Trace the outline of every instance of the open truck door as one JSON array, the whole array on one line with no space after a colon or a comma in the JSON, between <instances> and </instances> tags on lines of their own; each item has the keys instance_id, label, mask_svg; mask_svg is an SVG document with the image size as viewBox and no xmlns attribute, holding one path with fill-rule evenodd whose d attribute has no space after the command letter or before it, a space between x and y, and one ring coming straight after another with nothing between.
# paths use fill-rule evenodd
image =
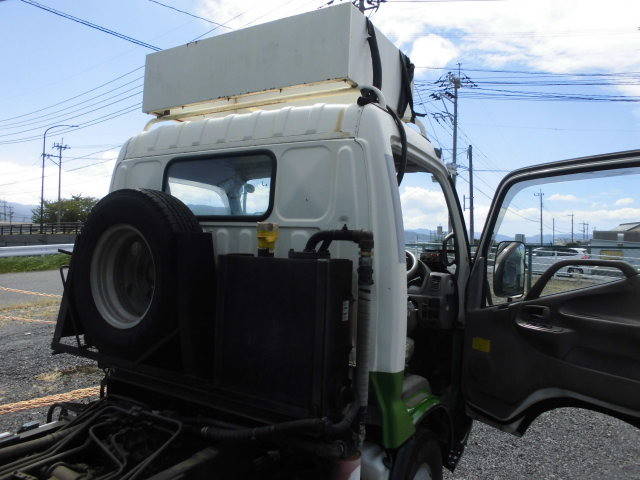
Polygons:
<instances>
[{"instance_id":1,"label":"open truck door","mask_svg":"<svg viewBox=\"0 0 640 480\"><path fill-rule=\"evenodd\" d=\"M478 248L468 287L462 381L462 389L470 416L508 432L521 435L539 414L558 407L579 407L603 412L640 427L640 278L638 274L640 250L629 250L632 243L615 234L616 226L625 222L625 216L640 216L640 150L544 164L515 171L503 178L494 198ZM586 218L575 218L575 222L589 222L607 231L591 240L591 250L598 242L611 243L626 254L616 260L592 254L553 263L543 273L531 268L531 251L551 242L552 222L556 228L555 236L583 240L582 231L568 231L574 219L571 215ZM528 244L510 241L523 233L527 235Z\"/></svg>"}]
</instances>

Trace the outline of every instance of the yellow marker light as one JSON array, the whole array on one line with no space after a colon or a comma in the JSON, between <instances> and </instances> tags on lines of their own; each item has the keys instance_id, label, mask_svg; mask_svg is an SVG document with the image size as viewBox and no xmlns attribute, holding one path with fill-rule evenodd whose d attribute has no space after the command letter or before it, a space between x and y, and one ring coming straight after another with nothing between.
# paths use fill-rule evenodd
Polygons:
<instances>
[{"instance_id":1,"label":"yellow marker light","mask_svg":"<svg viewBox=\"0 0 640 480\"><path fill-rule=\"evenodd\" d=\"M472 348L479 351L486 353L489 353L491 350L491 342L490 340L479 337L474 337L472 340Z\"/></svg>"},{"instance_id":2,"label":"yellow marker light","mask_svg":"<svg viewBox=\"0 0 640 480\"><path fill-rule=\"evenodd\" d=\"M258 256L273 256L275 248L275 245L279 235L279 228L278 224L269 222L257 222L257 229L258 251Z\"/></svg>"}]
</instances>

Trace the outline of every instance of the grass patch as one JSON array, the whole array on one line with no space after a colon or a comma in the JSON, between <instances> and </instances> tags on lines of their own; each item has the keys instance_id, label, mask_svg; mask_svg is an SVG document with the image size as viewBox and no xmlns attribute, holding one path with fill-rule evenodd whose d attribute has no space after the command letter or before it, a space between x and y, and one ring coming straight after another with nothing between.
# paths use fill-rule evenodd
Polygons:
<instances>
[{"instance_id":1,"label":"grass patch","mask_svg":"<svg viewBox=\"0 0 640 480\"><path fill-rule=\"evenodd\" d=\"M0 258L0 274L4 273L25 272L34 271L53 270L69 263L70 257L65 254L53 254L55 255L32 256Z\"/></svg>"}]
</instances>

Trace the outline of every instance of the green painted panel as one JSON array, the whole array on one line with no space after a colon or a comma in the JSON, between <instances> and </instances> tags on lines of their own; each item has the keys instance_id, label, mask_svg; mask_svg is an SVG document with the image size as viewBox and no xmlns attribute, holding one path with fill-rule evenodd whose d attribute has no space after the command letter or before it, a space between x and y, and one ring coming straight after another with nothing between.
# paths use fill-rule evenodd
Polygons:
<instances>
[{"instance_id":1,"label":"green painted panel","mask_svg":"<svg viewBox=\"0 0 640 480\"><path fill-rule=\"evenodd\" d=\"M404 376L404 372L395 372L397 373L379 372L370 372L370 378L382 415L382 443L387 448L396 448L400 446L415 433L415 428L412 416L401 398Z\"/></svg>"}]
</instances>

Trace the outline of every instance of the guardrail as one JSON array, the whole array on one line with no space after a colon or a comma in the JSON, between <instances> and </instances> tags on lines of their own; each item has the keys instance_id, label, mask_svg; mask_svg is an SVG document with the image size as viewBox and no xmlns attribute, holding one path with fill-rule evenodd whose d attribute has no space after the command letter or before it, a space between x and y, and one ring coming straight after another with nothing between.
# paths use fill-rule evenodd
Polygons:
<instances>
[{"instance_id":1,"label":"guardrail","mask_svg":"<svg viewBox=\"0 0 640 480\"><path fill-rule=\"evenodd\" d=\"M6 235L41 234L78 234L83 224L80 222L68 222L64 223L47 224L27 223L4 224L0 225L0 236Z\"/></svg>"},{"instance_id":2,"label":"guardrail","mask_svg":"<svg viewBox=\"0 0 640 480\"><path fill-rule=\"evenodd\" d=\"M51 255L59 253L57 249L62 249L68 251L72 251L75 244L50 244L48 245L36 245L22 246L0 247L0 258L12 257L31 256Z\"/></svg>"}]
</instances>

